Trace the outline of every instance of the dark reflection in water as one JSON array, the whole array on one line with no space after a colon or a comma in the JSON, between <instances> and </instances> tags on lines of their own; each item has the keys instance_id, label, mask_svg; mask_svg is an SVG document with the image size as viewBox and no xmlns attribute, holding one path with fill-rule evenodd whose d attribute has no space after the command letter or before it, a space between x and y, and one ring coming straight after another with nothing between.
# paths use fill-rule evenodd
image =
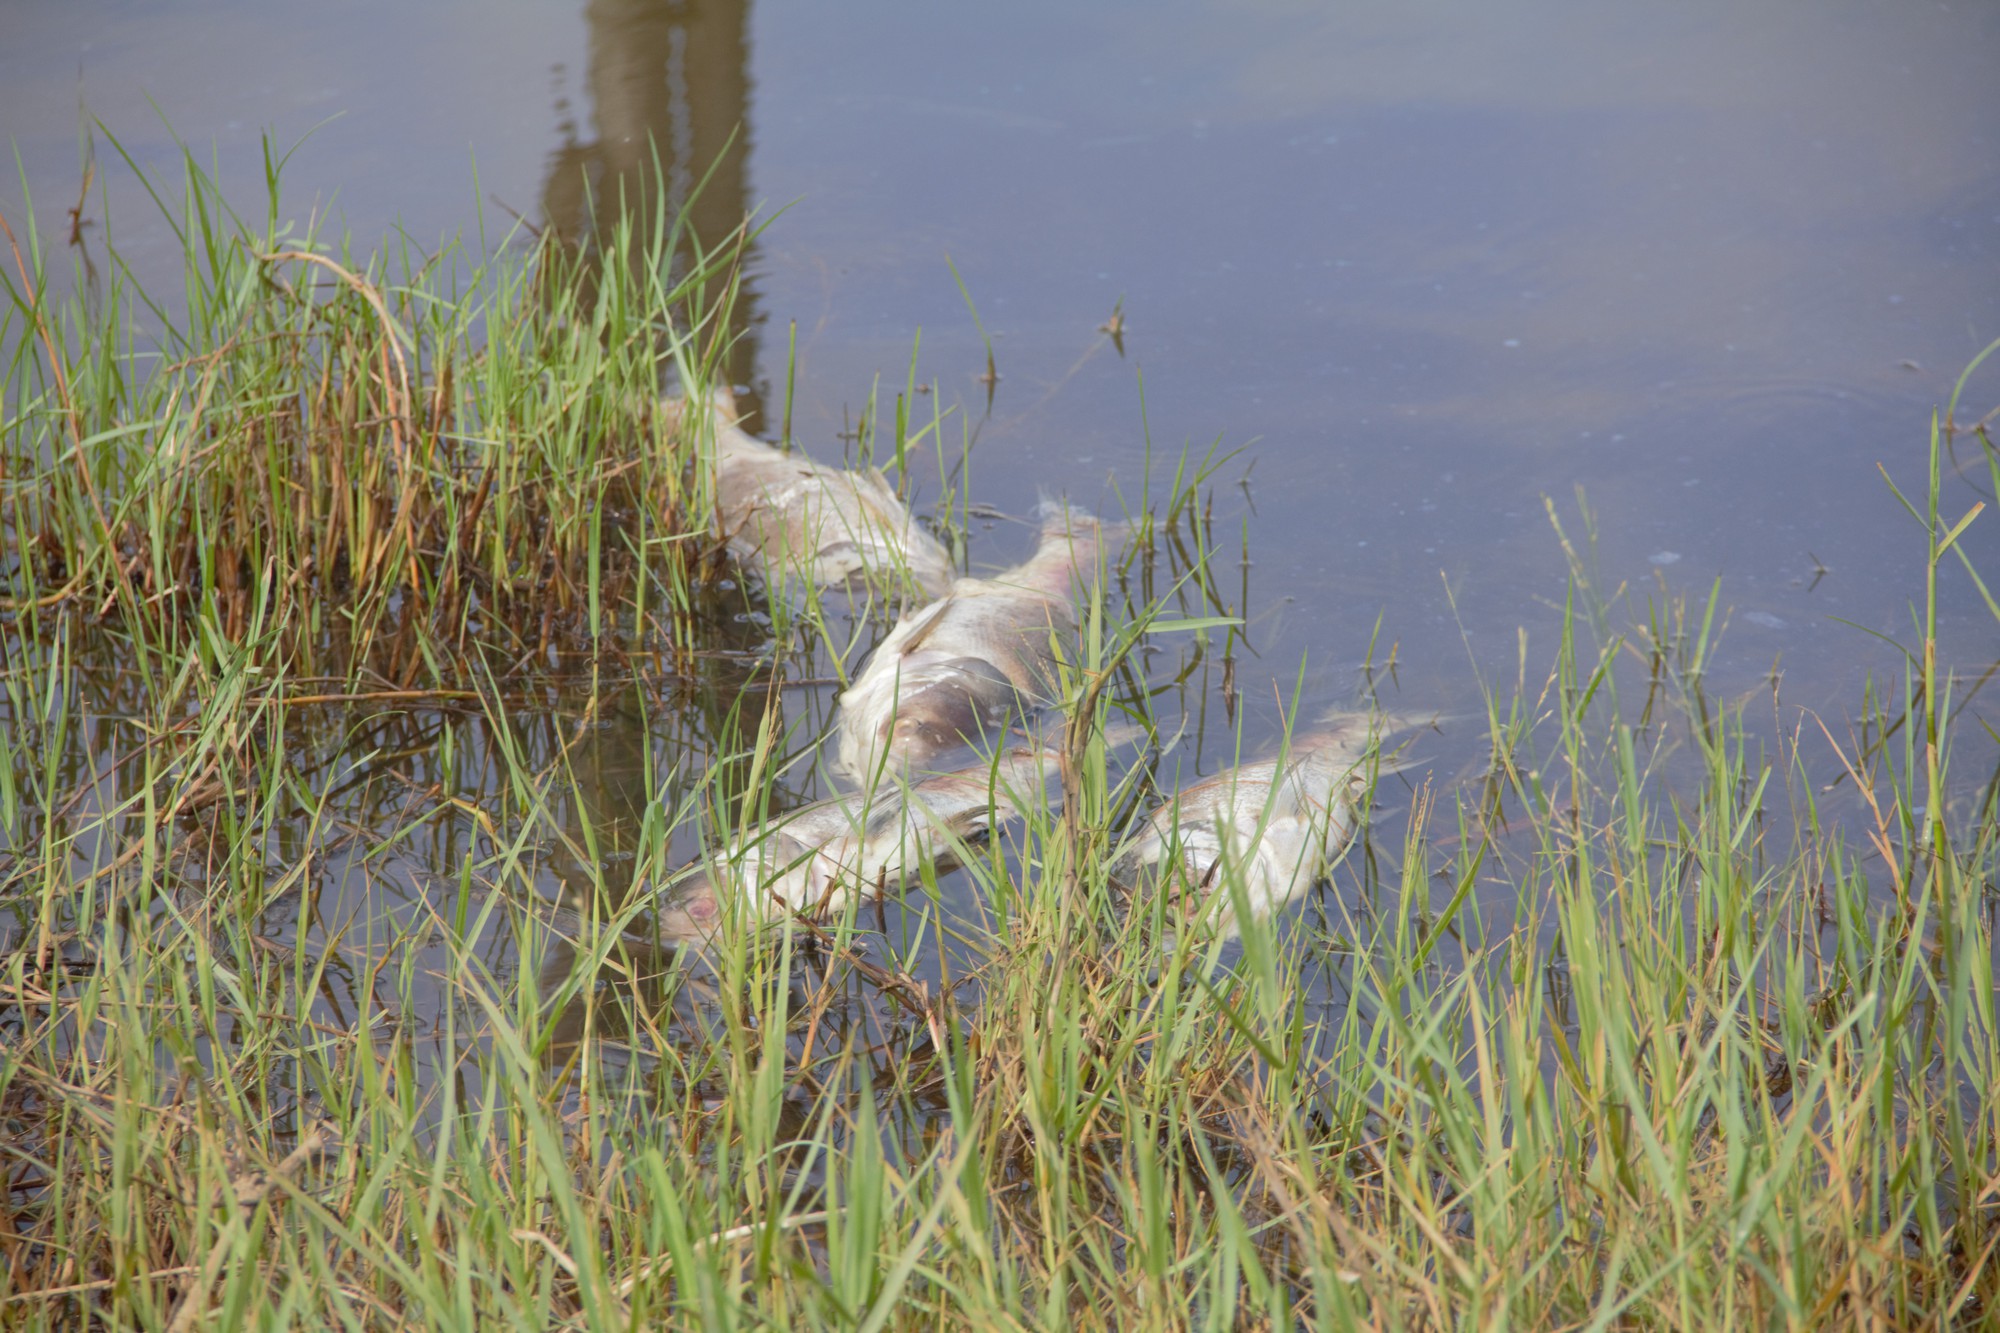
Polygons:
<instances>
[{"instance_id":1,"label":"dark reflection in water","mask_svg":"<svg viewBox=\"0 0 2000 1333\"><path fill-rule=\"evenodd\" d=\"M693 242L707 249L723 245L742 226L751 206L747 183L750 142L749 0L592 0L583 10L588 35L587 78L591 136L582 137L565 98L557 102L562 145L551 154L541 197L543 216L557 232L589 255L609 229L628 221L639 236L685 212ZM723 370L756 424L762 406L756 383L759 316L753 282L746 280L736 299ZM721 298L719 289L704 293L706 306ZM655 204L664 197L667 217L656 217Z\"/></svg>"}]
</instances>

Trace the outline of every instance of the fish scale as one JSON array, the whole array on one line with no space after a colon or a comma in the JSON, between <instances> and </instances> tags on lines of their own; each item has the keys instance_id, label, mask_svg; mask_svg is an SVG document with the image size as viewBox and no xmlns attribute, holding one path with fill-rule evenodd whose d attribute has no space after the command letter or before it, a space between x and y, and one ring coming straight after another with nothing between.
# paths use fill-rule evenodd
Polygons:
<instances>
[{"instance_id":1,"label":"fish scale","mask_svg":"<svg viewBox=\"0 0 2000 1333\"><path fill-rule=\"evenodd\" d=\"M1039 547L1027 561L989 579L960 578L943 598L905 615L876 649L851 687L841 695L836 769L852 780L864 781L887 765L899 773L933 764L954 751L994 737L1012 717L1025 717L1055 701L1059 656L1073 651L1078 625L1071 591L1080 573L1095 566L1099 554L1122 537L1122 526L1106 526L1081 509L1051 504L1045 510Z\"/></svg>"},{"instance_id":2,"label":"fish scale","mask_svg":"<svg viewBox=\"0 0 2000 1333\"><path fill-rule=\"evenodd\" d=\"M688 874L665 894L658 921L665 936L695 939L713 934L723 921L725 899L735 899L757 918L776 920L792 912L838 913L855 897L874 897L906 885L927 865L950 867L960 846L1000 825L1052 806L1061 769L1059 753L1046 747L1014 747L1000 753L989 763L904 784L885 782L867 791L841 793L769 819Z\"/></svg>"},{"instance_id":3,"label":"fish scale","mask_svg":"<svg viewBox=\"0 0 2000 1333\"><path fill-rule=\"evenodd\" d=\"M893 590L910 587L923 596L936 597L950 584L953 572L949 553L916 520L878 469L843 471L779 449L739 429L731 396L717 389L696 409L706 418L700 428L712 440L718 521L730 552L761 578L768 590L783 589L794 576L824 588L868 584ZM687 399L667 398L659 406L669 429L687 429L693 419Z\"/></svg>"},{"instance_id":4,"label":"fish scale","mask_svg":"<svg viewBox=\"0 0 2000 1333\"><path fill-rule=\"evenodd\" d=\"M1380 739L1431 719L1390 715L1344 714L1328 716L1315 730L1294 737L1285 755L1241 765L1187 787L1148 815L1131 849L1122 857L1121 877L1173 895L1180 916L1202 920L1219 934L1239 931L1237 889L1254 920L1266 919L1310 890L1346 849L1363 820L1363 805L1373 773L1401 769L1405 761L1379 755Z\"/></svg>"}]
</instances>

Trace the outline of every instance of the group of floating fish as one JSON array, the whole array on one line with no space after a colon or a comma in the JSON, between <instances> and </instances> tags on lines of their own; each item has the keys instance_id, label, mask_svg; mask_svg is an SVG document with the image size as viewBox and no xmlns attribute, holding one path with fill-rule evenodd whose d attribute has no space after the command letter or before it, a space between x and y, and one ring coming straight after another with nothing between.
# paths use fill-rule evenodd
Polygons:
<instances>
[{"instance_id":1,"label":"group of floating fish","mask_svg":"<svg viewBox=\"0 0 2000 1333\"><path fill-rule=\"evenodd\" d=\"M733 912L748 921L837 913L853 899L898 891L926 865L949 865L972 839L1060 803L1062 752L1035 721L1057 708L1059 662L1073 659L1079 631L1076 596L1124 539L1124 528L1068 505L1045 503L1038 547L1028 560L990 578L954 577L950 555L916 520L880 472L830 468L754 438L740 428L732 399L720 392L705 400L669 398L660 405L667 425L695 448L712 449L715 505L730 553L775 596L789 595L798 579L816 589L867 586L924 598L899 620L840 698L834 768L847 790L767 819L678 876L660 902L662 930L688 939L711 936ZM1342 714L1291 740L1280 756L1244 764L1188 787L1146 817L1115 867L1122 881L1170 894L1181 922L1234 932L1239 907L1262 919L1311 889L1353 838L1380 736L1408 724L1396 718Z\"/></svg>"}]
</instances>

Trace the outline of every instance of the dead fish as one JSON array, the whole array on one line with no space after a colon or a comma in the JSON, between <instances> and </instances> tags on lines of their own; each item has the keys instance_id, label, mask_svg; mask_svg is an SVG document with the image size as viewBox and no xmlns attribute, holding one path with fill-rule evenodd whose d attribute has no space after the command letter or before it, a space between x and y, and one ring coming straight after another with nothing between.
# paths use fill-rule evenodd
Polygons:
<instances>
[{"instance_id":1,"label":"dead fish","mask_svg":"<svg viewBox=\"0 0 2000 1333\"><path fill-rule=\"evenodd\" d=\"M722 389L707 398L703 415L690 415L686 398L664 398L659 406L669 428L693 429L699 439L712 435L717 516L731 553L760 576L769 589L796 572L822 588L865 584L892 590L909 589L924 597L937 598L950 584L954 573L949 553L916 520L879 470L848 471L825 466L752 437L738 427L733 399Z\"/></svg>"},{"instance_id":2,"label":"dead fish","mask_svg":"<svg viewBox=\"0 0 2000 1333\"><path fill-rule=\"evenodd\" d=\"M1377 754L1380 738L1415 725L1419 719L1367 714L1331 715L1311 731L1294 737L1282 756L1242 765L1190 786L1148 815L1133 847L1124 855L1121 877L1174 895L1178 917L1201 920L1206 928L1230 936L1240 929L1229 881L1233 870L1253 918L1264 920L1311 889L1347 848L1364 817L1361 806L1374 771L1394 771L1405 765Z\"/></svg>"},{"instance_id":3,"label":"dead fish","mask_svg":"<svg viewBox=\"0 0 2000 1333\"><path fill-rule=\"evenodd\" d=\"M1029 560L991 578L958 578L945 596L902 617L877 648L852 686L841 695L837 768L856 782L872 781L885 761L896 772L916 771L961 747L1000 735L1016 717L1054 702L1058 647L1075 643L1078 627L1073 588L1080 571L1094 571L1100 553L1122 539L1123 525L1104 525L1085 510L1047 502L1038 549Z\"/></svg>"},{"instance_id":4,"label":"dead fish","mask_svg":"<svg viewBox=\"0 0 2000 1333\"><path fill-rule=\"evenodd\" d=\"M873 898L908 884L926 863L948 867L961 843L1008 822L1051 807L1059 799L1059 755L1048 748L1021 746L1004 750L989 762L904 785L881 783L868 792L844 793L774 817L737 840L664 894L658 915L661 932L677 939L711 936L724 920L730 898L742 904L748 920L777 920L795 911L817 916L840 912L853 897Z\"/></svg>"}]
</instances>

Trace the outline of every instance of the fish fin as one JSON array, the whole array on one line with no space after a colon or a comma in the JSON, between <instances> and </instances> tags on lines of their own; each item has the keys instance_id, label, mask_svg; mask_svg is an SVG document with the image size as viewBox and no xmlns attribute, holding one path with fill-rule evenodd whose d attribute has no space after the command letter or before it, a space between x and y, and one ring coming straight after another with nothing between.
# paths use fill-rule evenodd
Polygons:
<instances>
[{"instance_id":1,"label":"fish fin","mask_svg":"<svg viewBox=\"0 0 2000 1333\"><path fill-rule=\"evenodd\" d=\"M880 468L872 465L852 471L857 492L866 489L874 492L874 497L893 509L907 513L907 506Z\"/></svg>"},{"instance_id":2,"label":"fish fin","mask_svg":"<svg viewBox=\"0 0 2000 1333\"><path fill-rule=\"evenodd\" d=\"M907 655L917 650L928 636L943 619L947 610L952 604L952 596L948 593L944 597L917 611L909 635L898 648L899 654Z\"/></svg>"},{"instance_id":3,"label":"fish fin","mask_svg":"<svg viewBox=\"0 0 2000 1333\"><path fill-rule=\"evenodd\" d=\"M1038 487L1035 513L1038 520L1045 522L1053 517L1059 517L1074 510L1078 512L1088 512L1072 506L1065 500L1057 496L1044 487Z\"/></svg>"}]
</instances>

